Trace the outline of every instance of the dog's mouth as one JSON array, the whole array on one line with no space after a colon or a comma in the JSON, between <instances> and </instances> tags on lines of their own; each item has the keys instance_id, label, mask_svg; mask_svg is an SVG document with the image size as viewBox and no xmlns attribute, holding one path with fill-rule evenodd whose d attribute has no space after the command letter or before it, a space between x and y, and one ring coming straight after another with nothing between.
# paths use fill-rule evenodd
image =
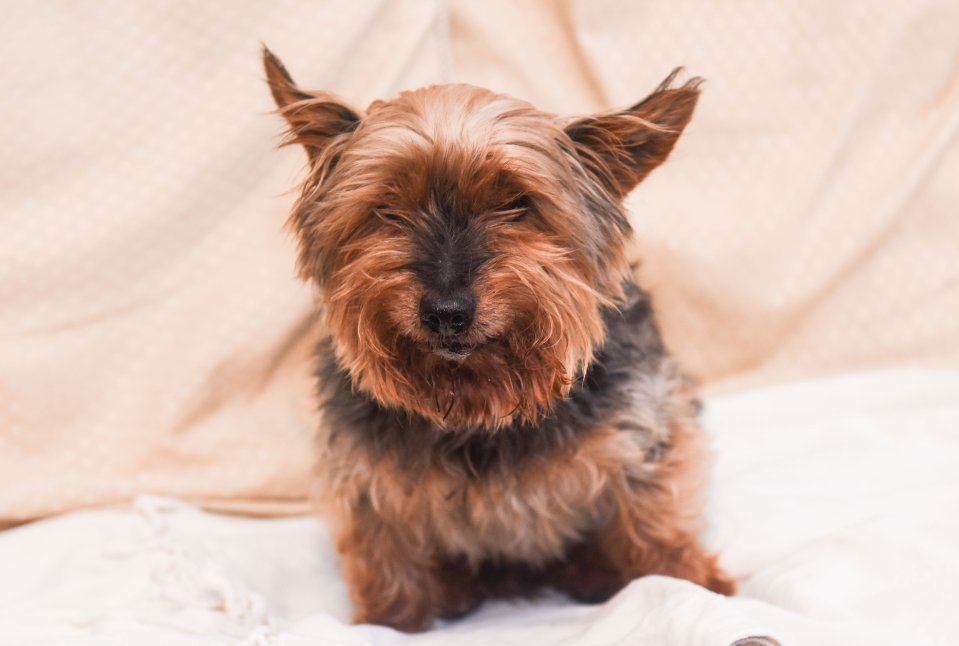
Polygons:
<instances>
[{"instance_id":1,"label":"dog's mouth","mask_svg":"<svg viewBox=\"0 0 959 646\"><path fill-rule=\"evenodd\" d=\"M430 350L435 354L445 359L459 363L463 361L476 349L477 345L454 342L450 341L433 345Z\"/></svg>"}]
</instances>

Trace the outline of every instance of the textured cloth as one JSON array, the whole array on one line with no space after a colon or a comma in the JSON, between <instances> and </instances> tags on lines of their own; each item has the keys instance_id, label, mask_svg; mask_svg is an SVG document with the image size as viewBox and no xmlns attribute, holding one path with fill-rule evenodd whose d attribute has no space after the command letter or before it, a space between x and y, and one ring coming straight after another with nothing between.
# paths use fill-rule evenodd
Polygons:
<instances>
[{"instance_id":1,"label":"textured cloth","mask_svg":"<svg viewBox=\"0 0 959 646\"><path fill-rule=\"evenodd\" d=\"M249 519L203 513L167 499L141 497L131 510L80 512L23 526L0 535L0 644L22 646L194 645L299 646L433 645L644 646L725 646L750 635L768 635L784 646L953 646L958 643L959 516L951 512L959 507L959 373L902 370L804 382L707 399L706 425L719 456L710 510L713 529L708 540L742 588L736 597L725 598L683 581L661 577L640 578L603 606L582 606L552 595L536 601L486 603L477 613L424 634L408 636L383 627L348 625L350 607L327 526L317 518Z\"/></svg>"},{"instance_id":2,"label":"textured cloth","mask_svg":"<svg viewBox=\"0 0 959 646\"><path fill-rule=\"evenodd\" d=\"M299 150L273 151L281 126L262 81L258 42L268 42L303 86L334 90L359 106L407 87L452 80L471 82L526 98L545 109L571 114L630 104L643 97L678 63L707 79L698 113L674 153L631 197L641 278L653 294L668 342L689 369L711 386L728 388L893 363L959 364L959 4L924 0L640 3L629 0L549 2L491 0L355 2L181 3L116 0L80 4L68 0L5 4L0 27L0 232L0 523L11 523L70 509L128 501L139 491L160 492L221 509L267 513L303 511L309 487L314 416L309 357L315 334L311 291L294 278L292 241L281 228L304 157Z\"/></svg>"}]
</instances>

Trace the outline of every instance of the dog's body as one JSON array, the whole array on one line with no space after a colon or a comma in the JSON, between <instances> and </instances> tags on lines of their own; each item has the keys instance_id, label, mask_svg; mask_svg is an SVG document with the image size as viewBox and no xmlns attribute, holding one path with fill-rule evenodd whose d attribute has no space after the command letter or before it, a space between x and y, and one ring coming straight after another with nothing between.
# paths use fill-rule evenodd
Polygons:
<instances>
[{"instance_id":1,"label":"dog's body","mask_svg":"<svg viewBox=\"0 0 959 646\"><path fill-rule=\"evenodd\" d=\"M623 250L629 231L621 198L669 154L699 97L695 83L670 89L671 77L652 95L629 110L565 123L522 102L471 86L434 86L371 105L365 117L330 96L299 91L277 59L265 51L267 73L275 99L290 124L290 141L306 146L312 170L290 220L299 236L301 273L321 288L330 336L319 348L321 407L325 417L319 488L332 515L357 618L413 631L428 627L434 617L463 614L487 596L523 594L549 584L587 602L606 599L633 578L652 573L678 576L729 594L733 586L698 544L704 455L695 394L662 346L647 296L631 281Z\"/></svg>"}]
</instances>

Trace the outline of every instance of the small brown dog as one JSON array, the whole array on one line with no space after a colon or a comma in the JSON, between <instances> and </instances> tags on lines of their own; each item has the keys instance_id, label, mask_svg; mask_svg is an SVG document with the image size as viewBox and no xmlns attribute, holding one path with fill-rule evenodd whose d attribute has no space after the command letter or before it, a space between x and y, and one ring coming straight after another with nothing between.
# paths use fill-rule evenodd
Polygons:
<instances>
[{"instance_id":1,"label":"small brown dog","mask_svg":"<svg viewBox=\"0 0 959 646\"><path fill-rule=\"evenodd\" d=\"M649 97L627 110L565 121L518 100L468 85L436 85L373 103L363 114L328 94L300 90L277 58L264 50L266 73L276 104L289 125L287 142L305 146L311 170L289 220L298 238L300 274L320 287L329 337L318 350L323 428L320 476L358 621L381 623L409 631L427 629L435 617L460 616L489 596L525 594L550 585L581 601L603 601L636 577L653 573L679 577L730 594L734 585L698 543L705 458L696 395L661 343L648 298L632 281L623 248L631 232L621 201L648 173L665 160L692 115L698 98L698 79L673 88L674 72Z\"/></svg>"}]
</instances>

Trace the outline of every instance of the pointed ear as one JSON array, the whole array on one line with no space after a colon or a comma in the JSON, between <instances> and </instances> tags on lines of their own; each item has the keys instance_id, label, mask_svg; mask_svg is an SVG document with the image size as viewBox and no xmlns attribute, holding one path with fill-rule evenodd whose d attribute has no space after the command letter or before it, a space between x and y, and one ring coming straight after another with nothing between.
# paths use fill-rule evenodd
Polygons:
<instances>
[{"instance_id":1,"label":"pointed ear","mask_svg":"<svg viewBox=\"0 0 959 646\"><path fill-rule=\"evenodd\" d=\"M700 78L694 78L678 88L670 87L681 69L677 67L652 94L639 103L623 111L586 117L570 123L565 130L583 161L606 185L611 192L619 197L624 197L657 166L665 161L693 114L699 95Z\"/></svg>"},{"instance_id":2,"label":"pointed ear","mask_svg":"<svg viewBox=\"0 0 959 646\"><path fill-rule=\"evenodd\" d=\"M337 137L351 133L358 127L361 118L358 112L330 94L304 91L297 87L284 65L269 49L263 46L263 62L267 80L278 109L278 113L285 118L289 126L287 138L283 145L298 143L304 146L313 164Z\"/></svg>"}]
</instances>

